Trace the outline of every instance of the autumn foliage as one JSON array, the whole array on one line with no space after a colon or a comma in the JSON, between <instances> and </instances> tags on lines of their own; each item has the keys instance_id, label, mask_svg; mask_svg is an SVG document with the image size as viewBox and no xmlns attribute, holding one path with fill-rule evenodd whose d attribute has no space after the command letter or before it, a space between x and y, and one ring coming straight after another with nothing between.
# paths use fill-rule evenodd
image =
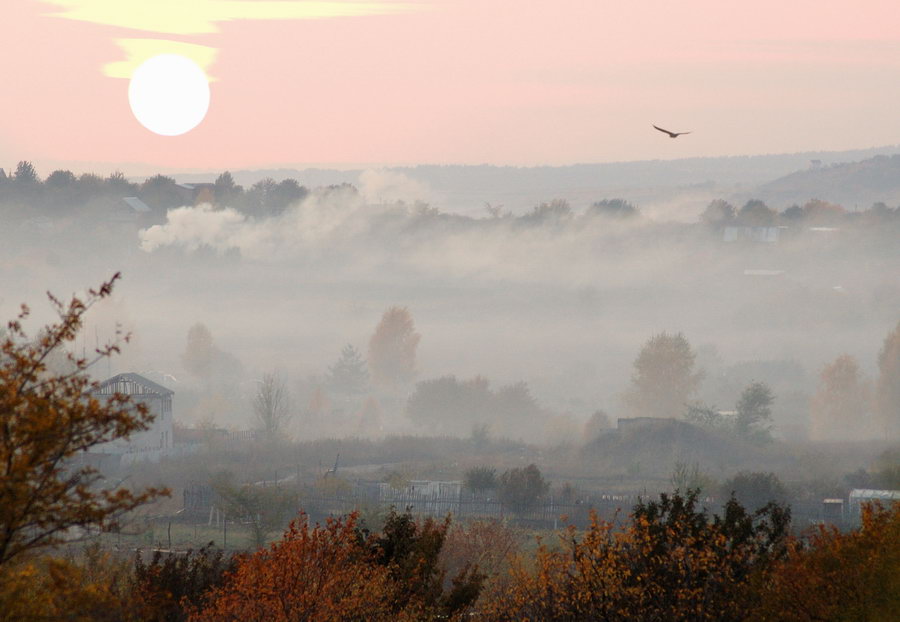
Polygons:
<instances>
[{"instance_id":1,"label":"autumn foliage","mask_svg":"<svg viewBox=\"0 0 900 622\"><path fill-rule=\"evenodd\" d=\"M900 609L900 502L891 508L875 505L862 506L861 528L844 534L832 526L821 526L806 539L792 540L788 556L775 567L760 595L760 608L755 617L760 620L811 622L822 620L865 620L874 622L896 620Z\"/></svg>"},{"instance_id":2,"label":"autumn foliage","mask_svg":"<svg viewBox=\"0 0 900 622\"><path fill-rule=\"evenodd\" d=\"M8 323L6 334L0 338L0 581L4 565L28 553L62 542L73 528L100 527L112 523L122 514L166 492L155 488L136 493L124 488L98 489L99 474L96 470L79 462L78 457L92 447L144 430L152 418L144 405L131 403L127 396L117 394L102 402L91 394L99 387L86 373L92 364L119 351L120 342L128 339L127 335L120 336L120 340L97 350L92 357L77 357L66 349L76 338L90 307L111 294L117 275L96 290L90 290L84 299L73 297L67 304L48 294L59 319L33 338L26 334L23 324L31 312L23 305L17 318Z\"/></svg>"},{"instance_id":3,"label":"autumn foliage","mask_svg":"<svg viewBox=\"0 0 900 622\"><path fill-rule=\"evenodd\" d=\"M192 622L236 621L247 622L262 622L364 620L391 620L391 584L388 568L375 564L359 535L355 515L345 519L329 519L325 525L310 526L304 515L291 523L281 540L241 560L237 569L223 587L213 590L208 607L191 614Z\"/></svg>"},{"instance_id":4,"label":"autumn foliage","mask_svg":"<svg viewBox=\"0 0 900 622\"><path fill-rule=\"evenodd\" d=\"M659 502L640 503L635 509L629 526L620 530L593 515L590 526L581 538L573 528L564 533L559 547L540 546L533 564L521 562L513 568L509 585L489 596L483 610L487 620L674 620L743 620L752 605L752 580L784 551L790 515L778 506L770 506L750 515L733 499L727 504L722 517L712 517L698 508L697 494L662 496Z\"/></svg>"},{"instance_id":5,"label":"autumn foliage","mask_svg":"<svg viewBox=\"0 0 900 622\"><path fill-rule=\"evenodd\" d=\"M342 519L328 519L325 525L310 525L305 514L293 521L281 540L239 561L237 569L220 588L213 590L207 606L193 613L189 619L196 622L239 620L243 622L260 621L416 620L447 619L466 610L479 595L482 577L474 567L467 565L452 578L449 590L444 587L445 573L437 562L450 521L438 524L430 519L418 523L411 515L392 512L380 534L370 534L359 527L356 513Z\"/></svg>"}]
</instances>

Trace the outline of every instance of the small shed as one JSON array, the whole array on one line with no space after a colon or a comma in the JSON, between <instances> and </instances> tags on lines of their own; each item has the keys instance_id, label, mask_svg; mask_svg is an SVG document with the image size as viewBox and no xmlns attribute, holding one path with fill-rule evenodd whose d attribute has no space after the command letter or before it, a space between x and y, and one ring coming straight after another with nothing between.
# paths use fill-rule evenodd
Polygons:
<instances>
[{"instance_id":1,"label":"small shed","mask_svg":"<svg viewBox=\"0 0 900 622\"><path fill-rule=\"evenodd\" d=\"M855 489L849 492L849 498L848 509L851 516L860 516L862 505L866 503L879 502L883 505L888 506L895 502L900 503L900 490Z\"/></svg>"}]
</instances>

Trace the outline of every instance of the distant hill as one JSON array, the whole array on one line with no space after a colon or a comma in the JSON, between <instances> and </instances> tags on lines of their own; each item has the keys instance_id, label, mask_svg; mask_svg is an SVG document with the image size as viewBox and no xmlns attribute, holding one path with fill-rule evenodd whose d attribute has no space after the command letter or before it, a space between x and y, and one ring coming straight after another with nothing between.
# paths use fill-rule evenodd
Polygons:
<instances>
[{"instance_id":1,"label":"distant hill","mask_svg":"<svg viewBox=\"0 0 900 622\"><path fill-rule=\"evenodd\" d=\"M840 204L849 209L856 207L864 209L879 201L893 206L900 202L900 154L880 155L857 162L835 163L792 173L762 185L746 196L764 200L773 207L781 207L796 203L801 204L813 198Z\"/></svg>"},{"instance_id":2,"label":"distant hill","mask_svg":"<svg viewBox=\"0 0 900 622\"><path fill-rule=\"evenodd\" d=\"M540 202L560 198L570 201L574 207L581 208L596 200L618 197L628 199L643 207L656 203L665 203L680 195L692 196L699 210L712 198L747 192L768 181L809 167L812 160L819 160L823 166L900 152L899 146L887 146L861 150L680 159L527 167L480 165L427 165L386 168L390 172L400 173L430 190L431 195L424 198L443 210L470 213L483 210L484 203L501 204L506 209L520 214ZM237 183L248 186L265 177L271 177L277 181L290 177L309 187L350 182L358 185L362 169L353 170L280 168L272 169L231 171ZM212 181L218 173L196 174L175 174L179 182Z\"/></svg>"}]
</instances>

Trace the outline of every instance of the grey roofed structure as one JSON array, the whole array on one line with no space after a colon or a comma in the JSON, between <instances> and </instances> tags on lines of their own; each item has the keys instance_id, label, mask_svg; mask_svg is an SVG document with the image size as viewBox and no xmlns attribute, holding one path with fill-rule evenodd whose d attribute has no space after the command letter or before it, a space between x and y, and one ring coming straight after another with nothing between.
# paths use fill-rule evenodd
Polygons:
<instances>
[{"instance_id":1,"label":"grey roofed structure","mask_svg":"<svg viewBox=\"0 0 900 622\"><path fill-rule=\"evenodd\" d=\"M876 502L880 502L887 506L894 502L900 503L900 490L853 489L849 492L849 509L856 512L858 514L861 510L862 503Z\"/></svg>"},{"instance_id":2,"label":"grey roofed structure","mask_svg":"<svg viewBox=\"0 0 900 622\"><path fill-rule=\"evenodd\" d=\"M121 373L106 380L100 383L98 390L94 392L97 395L111 395L118 393L134 396L157 396L162 397L175 395L173 391L138 374L132 373Z\"/></svg>"},{"instance_id":3,"label":"grey roofed structure","mask_svg":"<svg viewBox=\"0 0 900 622\"><path fill-rule=\"evenodd\" d=\"M139 198L137 197L123 197L123 201L136 213L148 213L151 211L150 207Z\"/></svg>"},{"instance_id":4,"label":"grey roofed structure","mask_svg":"<svg viewBox=\"0 0 900 622\"><path fill-rule=\"evenodd\" d=\"M114 439L90 449L90 453L95 454L118 455L120 463L147 460L157 461L168 454L173 444L173 403L174 391L164 386L135 373L121 373L99 383L97 389L92 392L94 399L109 400L118 394L127 396L133 405L142 405L150 416L143 427L126 437Z\"/></svg>"}]
</instances>

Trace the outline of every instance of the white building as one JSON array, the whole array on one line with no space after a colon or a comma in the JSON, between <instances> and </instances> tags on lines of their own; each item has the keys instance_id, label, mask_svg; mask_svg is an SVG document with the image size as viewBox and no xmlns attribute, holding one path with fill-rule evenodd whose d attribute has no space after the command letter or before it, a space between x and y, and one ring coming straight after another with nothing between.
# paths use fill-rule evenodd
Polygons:
<instances>
[{"instance_id":1,"label":"white building","mask_svg":"<svg viewBox=\"0 0 900 622\"><path fill-rule=\"evenodd\" d=\"M154 417L146 430L132 434L128 439L120 439L94 447L89 452L93 454L118 455L122 463L146 460L156 461L171 452L173 441L173 420L172 403L173 391L144 377L134 373L123 373L103 381L98 389L93 395L98 398L108 398L116 394L123 394L129 396L132 402L144 404Z\"/></svg>"}]
</instances>

